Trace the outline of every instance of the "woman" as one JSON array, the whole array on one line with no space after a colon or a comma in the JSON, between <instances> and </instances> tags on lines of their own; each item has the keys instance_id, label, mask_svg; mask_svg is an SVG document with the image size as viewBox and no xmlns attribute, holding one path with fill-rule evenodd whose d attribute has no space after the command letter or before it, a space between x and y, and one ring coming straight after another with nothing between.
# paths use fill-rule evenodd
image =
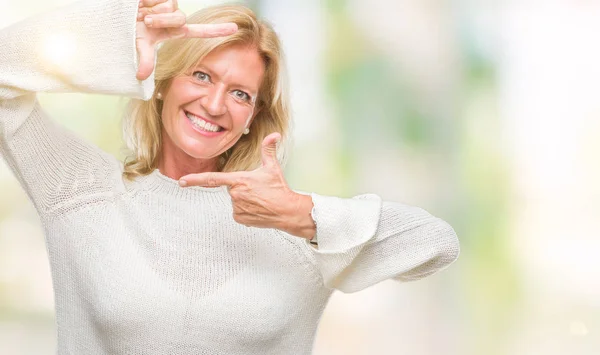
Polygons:
<instances>
[{"instance_id":1,"label":"woman","mask_svg":"<svg viewBox=\"0 0 600 355\"><path fill-rule=\"evenodd\" d=\"M295 192L286 185L276 153L277 141L284 142L288 132L289 114L278 36L243 6L206 8L186 19L173 0L111 0L81 2L32 19L0 31L0 152L35 205L44 226L54 285L59 354L310 354L322 310L333 291L355 292L387 279L406 281L422 278L448 266L458 257L459 245L452 227L418 207L383 201L373 194L347 199ZM127 124L132 155L125 164L54 124L44 113L34 97L37 91L76 91L132 96ZM58 43L69 52L51 56L44 45ZM156 44L164 41L155 60Z\"/></svg>"}]
</instances>

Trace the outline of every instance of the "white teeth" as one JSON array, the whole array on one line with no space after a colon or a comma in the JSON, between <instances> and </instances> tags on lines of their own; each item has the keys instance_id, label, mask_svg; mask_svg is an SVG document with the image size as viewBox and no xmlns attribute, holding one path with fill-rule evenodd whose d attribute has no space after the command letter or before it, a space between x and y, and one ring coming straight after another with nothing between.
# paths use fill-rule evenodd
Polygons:
<instances>
[{"instance_id":1,"label":"white teeth","mask_svg":"<svg viewBox=\"0 0 600 355\"><path fill-rule=\"evenodd\" d=\"M207 131L213 132L217 132L222 130L222 128L221 127L210 123L190 113L186 112L186 115L195 126Z\"/></svg>"}]
</instances>

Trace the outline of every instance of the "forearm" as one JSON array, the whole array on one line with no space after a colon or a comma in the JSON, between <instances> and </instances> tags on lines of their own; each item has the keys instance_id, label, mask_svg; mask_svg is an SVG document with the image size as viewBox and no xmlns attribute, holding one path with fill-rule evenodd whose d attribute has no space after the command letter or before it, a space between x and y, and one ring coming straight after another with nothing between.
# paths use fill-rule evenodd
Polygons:
<instances>
[{"instance_id":1,"label":"forearm","mask_svg":"<svg viewBox=\"0 0 600 355\"><path fill-rule=\"evenodd\" d=\"M448 266L459 256L459 244L456 234L450 225L421 208L398 203L382 201L378 196L369 194L357 196L351 199L323 196L314 193L309 196L315 207L309 213L316 223L319 248L309 247L321 274L325 286L347 292L355 292L389 278L405 281L418 279L432 274ZM308 204L297 216L304 217L309 209Z\"/></svg>"},{"instance_id":2,"label":"forearm","mask_svg":"<svg viewBox=\"0 0 600 355\"><path fill-rule=\"evenodd\" d=\"M82 1L31 18L0 30L0 114L0 155L6 162L30 197L41 214L56 210L57 205L67 201L74 201L89 192L110 191L113 179L120 178L120 164L111 156L55 123L40 107L35 98L35 92L90 92L129 95L135 97L148 97L152 94L154 86L153 78L142 82L136 80L135 29L137 6L136 0L101 0L97 1Z\"/></svg>"}]
</instances>

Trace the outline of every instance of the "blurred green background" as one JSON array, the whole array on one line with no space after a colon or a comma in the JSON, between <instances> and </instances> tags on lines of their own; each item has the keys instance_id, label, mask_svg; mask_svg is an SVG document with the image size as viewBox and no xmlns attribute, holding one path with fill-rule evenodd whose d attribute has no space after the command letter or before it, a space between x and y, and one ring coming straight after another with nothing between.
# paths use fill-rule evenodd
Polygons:
<instances>
[{"instance_id":1,"label":"blurred green background","mask_svg":"<svg viewBox=\"0 0 600 355\"><path fill-rule=\"evenodd\" d=\"M384 282L356 294L335 293L321 318L314 355L400 354L495 355L555 354L590 355L600 352L600 41L600 1L420 0L304 0L300 1L258 0L246 2L272 23L284 42L290 75L295 122L294 147L286 174L292 188L346 197L371 191L387 199L419 206L453 224L463 247L459 261L443 272L415 283ZM5 164L0 161L0 355L53 354L55 350L53 294L43 233L33 207ZM114 155L123 158L120 119L124 98L80 94L39 94L43 106L58 121ZM59 0L4 2L0 16L0 28L70 1ZM180 0L180 7L189 15L199 7L220 1Z\"/></svg>"}]
</instances>

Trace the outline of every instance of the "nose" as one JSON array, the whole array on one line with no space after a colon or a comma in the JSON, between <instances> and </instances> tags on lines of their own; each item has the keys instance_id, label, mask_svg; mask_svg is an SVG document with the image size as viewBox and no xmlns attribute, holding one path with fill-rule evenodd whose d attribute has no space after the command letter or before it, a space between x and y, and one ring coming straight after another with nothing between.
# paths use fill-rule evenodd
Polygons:
<instances>
[{"instance_id":1,"label":"nose","mask_svg":"<svg viewBox=\"0 0 600 355\"><path fill-rule=\"evenodd\" d=\"M212 116L220 116L226 113L226 106L225 101L226 97L226 93L224 88L214 86L211 88L209 88L207 93L201 101L201 103L207 113Z\"/></svg>"}]
</instances>

